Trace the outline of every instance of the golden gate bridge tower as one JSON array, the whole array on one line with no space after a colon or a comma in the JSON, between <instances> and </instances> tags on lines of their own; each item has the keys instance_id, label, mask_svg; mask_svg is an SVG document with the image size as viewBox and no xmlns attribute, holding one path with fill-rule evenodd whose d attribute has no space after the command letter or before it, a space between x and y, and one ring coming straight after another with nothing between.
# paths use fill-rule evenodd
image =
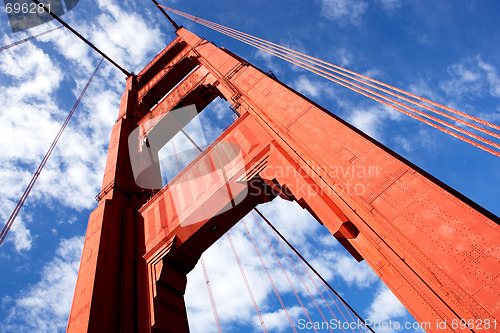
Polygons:
<instances>
[{"instance_id":1,"label":"golden gate bridge tower","mask_svg":"<svg viewBox=\"0 0 500 333\"><path fill-rule=\"evenodd\" d=\"M498 218L373 139L281 82L224 48L219 48L182 27L176 26L177 37L138 74L129 76L112 133L98 206L90 215L72 307L67 328L67 332L189 332L184 298L186 276L197 263L202 253L254 208L279 196L298 203L332 234L355 259L366 262L419 322L429 322L477 319L493 321L500 318L498 241L500 237ZM216 98L222 98L231 103L238 116L233 124L165 187L158 187L159 171L158 151L168 140ZM332 172L333 168L377 170L370 178L358 173L338 174ZM442 329L433 326L428 332L463 331L449 326ZM353 188L360 184L368 190L361 193L348 189L348 183Z\"/></svg>"}]
</instances>

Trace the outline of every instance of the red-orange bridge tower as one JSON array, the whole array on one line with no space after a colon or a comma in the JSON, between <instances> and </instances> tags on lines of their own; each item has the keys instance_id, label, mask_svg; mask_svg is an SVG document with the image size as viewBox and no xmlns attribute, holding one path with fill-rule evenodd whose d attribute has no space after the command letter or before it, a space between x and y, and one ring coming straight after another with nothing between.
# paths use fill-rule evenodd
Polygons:
<instances>
[{"instance_id":1,"label":"red-orange bridge tower","mask_svg":"<svg viewBox=\"0 0 500 333\"><path fill-rule=\"evenodd\" d=\"M276 195L295 201L314 216L358 261L365 260L419 322L428 322L477 319L492 320L500 318L498 241L500 237L497 218L384 146L295 91L225 49L219 48L181 27L177 32L178 37L141 72L128 78L117 121L113 128L99 203L90 216L74 298L68 325L68 332L189 332L184 301L186 274L193 268L204 251L258 204L272 200ZM217 97L225 98L241 115L219 138L161 190L154 189L159 177L158 150L168 140L162 132L174 133ZM181 118L170 117L174 108L195 104L198 112L185 111ZM334 168L365 170L343 174L332 172ZM353 190L359 183L367 189L362 195Z\"/></svg>"}]
</instances>

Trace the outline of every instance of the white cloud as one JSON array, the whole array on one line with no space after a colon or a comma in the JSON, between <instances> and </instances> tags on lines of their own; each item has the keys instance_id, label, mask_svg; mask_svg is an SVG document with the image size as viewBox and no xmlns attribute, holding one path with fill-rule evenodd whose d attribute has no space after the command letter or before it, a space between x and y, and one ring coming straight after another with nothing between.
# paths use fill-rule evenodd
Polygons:
<instances>
[{"instance_id":1,"label":"white cloud","mask_svg":"<svg viewBox=\"0 0 500 333\"><path fill-rule=\"evenodd\" d=\"M449 95L458 96L468 94L478 95L482 93L481 80L481 76L477 68L470 66L470 62L466 63L459 63L451 65L448 69L448 73L452 78L448 80L441 83L441 88Z\"/></svg>"},{"instance_id":2,"label":"white cloud","mask_svg":"<svg viewBox=\"0 0 500 333\"><path fill-rule=\"evenodd\" d=\"M319 98L325 95L331 98L334 94L332 85L334 84L330 81L320 80L311 80L305 75L300 75L292 84L291 86L298 91L306 96L310 98Z\"/></svg>"},{"instance_id":3,"label":"white cloud","mask_svg":"<svg viewBox=\"0 0 500 333\"><path fill-rule=\"evenodd\" d=\"M407 311L401 303L387 287L381 282L374 299L369 307L367 311L367 316L372 322L383 323L388 323L390 319L393 321L407 316ZM395 331L390 329L384 329L382 326L375 331L383 333L389 333Z\"/></svg>"},{"instance_id":4,"label":"white cloud","mask_svg":"<svg viewBox=\"0 0 500 333\"><path fill-rule=\"evenodd\" d=\"M1 88L0 95L2 106L0 110L1 136L0 162L3 168L0 174L0 182L11 185L0 188L2 217L6 220L11 211L61 126L71 107L97 64L96 55L80 40L65 30L58 30L41 38L35 43L25 43L3 52L0 61ZM93 199L99 190L105 162L110 130L116 118L124 85L123 74L110 65L104 62L53 153L26 203L27 207L34 202L47 204L58 203L78 210L90 208L96 203ZM139 14L125 11L113 2L102 2L99 7L102 11L98 16L97 22L90 26L88 21L79 21L70 16L72 25L90 40L99 45L116 61L131 71L131 66L140 66L152 58L162 45L159 28L151 28ZM23 209L12 228L12 236L6 239L13 243L18 251L29 250L33 238L26 222L30 220L29 210ZM53 43L55 52L50 55L45 51L47 43ZM56 54L63 55L62 61Z\"/></svg>"},{"instance_id":5,"label":"white cloud","mask_svg":"<svg viewBox=\"0 0 500 333\"><path fill-rule=\"evenodd\" d=\"M492 65L485 62L478 56L476 59L478 67L486 74L486 79L489 85L489 91L491 96L496 97L500 97L500 77L498 76L496 68Z\"/></svg>"},{"instance_id":6,"label":"white cloud","mask_svg":"<svg viewBox=\"0 0 500 333\"><path fill-rule=\"evenodd\" d=\"M399 146L406 151L410 152L413 148L413 145L411 141L407 138L400 135L394 137L394 140L398 146Z\"/></svg>"},{"instance_id":7,"label":"white cloud","mask_svg":"<svg viewBox=\"0 0 500 333\"><path fill-rule=\"evenodd\" d=\"M262 316L267 330L271 331L282 332L284 331L289 332L291 329L291 325L287 316L284 309L278 309L277 311L264 313ZM288 313L295 327L297 327L297 319L303 312L302 308L298 306L293 306L295 307L287 308ZM254 326L257 330L261 327L259 322L256 319L254 322Z\"/></svg>"},{"instance_id":8,"label":"white cloud","mask_svg":"<svg viewBox=\"0 0 500 333\"><path fill-rule=\"evenodd\" d=\"M34 285L28 287L15 302L12 298L3 299L2 305L10 307L8 315L5 321L0 324L1 331L18 331L34 330L38 332L50 332L63 331L66 327L72 300L83 244L84 236L61 240L54 259L45 266L41 274L41 280Z\"/></svg>"},{"instance_id":9,"label":"white cloud","mask_svg":"<svg viewBox=\"0 0 500 333\"><path fill-rule=\"evenodd\" d=\"M345 254L340 251L332 251L324 250L316 255L314 259L310 260L311 264L315 267L326 280L334 279L338 277L342 278L348 285L354 285L358 288L366 288L379 279L373 271L365 262L358 262L352 257Z\"/></svg>"},{"instance_id":10,"label":"white cloud","mask_svg":"<svg viewBox=\"0 0 500 333\"><path fill-rule=\"evenodd\" d=\"M294 82L293 87L300 92L309 97L319 97L321 93L321 89L320 89L319 85L314 83L305 76L303 75L302 75Z\"/></svg>"},{"instance_id":11,"label":"white cloud","mask_svg":"<svg viewBox=\"0 0 500 333\"><path fill-rule=\"evenodd\" d=\"M496 67L482 60L481 56L479 54L478 56L464 60L461 62L453 64L448 67L448 72L451 78L440 83L440 86L447 94L456 98L463 98L464 96L481 97L487 92L494 97L500 97L500 79Z\"/></svg>"},{"instance_id":12,"label":"white cloud","mask_svg":"<svg viewBox=\"0 0 500 333\"><path fill-rule=\"evenodd\" d=\"M349 23L355 25L360 25L362 22L362 15L366 12L368 5L366 2L359 0L322 0L322 14L328 18L342 25Z\"/></svg>"},{"instance_id":13,"label":"white cloud","mask_svg":"<svg viewBox=\"0 0 500 333\"><path fill-rule=\"evenodd\" d=\"M354 108L347 117L347 121L362 131L379 141L383 139L382 133L381 131L386 120L399 120L403 118L403 114L393 108L383 105L377 105L366 108Z\"/></svg>"},{"instance_id":14,"label":"white cloud","mask_svg":"<svg viewBox=\"0 0 500 333\"><path fill-rule=\"evenodd\" d=\"M340 60L339 64L343 67L348 66L352 64L352 56L347 49L344 48L340 48L336 50L338 60L339 58Z\"/></svg>"},{"instance_id":15,"label":"white cloud","mask_svg":"<svg viewBox=\"0 0 500 333\"><path fill-rule=\"evenodd\" d=\"M266 70L271 70L274 74L278 74L280 71L280 67L275 60L282 60L272 54L260 49L256 50L258 51L255 51L254 55L257 60L262 60L264 61L264 65Z\"/></svg>"}]
</instances>

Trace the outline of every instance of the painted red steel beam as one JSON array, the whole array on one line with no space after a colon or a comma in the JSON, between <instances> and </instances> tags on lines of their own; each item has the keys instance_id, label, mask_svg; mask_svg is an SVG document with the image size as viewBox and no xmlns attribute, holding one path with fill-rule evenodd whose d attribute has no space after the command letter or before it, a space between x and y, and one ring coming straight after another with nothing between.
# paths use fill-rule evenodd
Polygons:
<instances>
[{"instance_id":1,"label":"painted red steel beam","mask_svg":"<svg viewBox=\"0 0 500 333\"><path fill-rule=\"evenodd\" d=\"M118 121L113 128L99 205L90 217L74 299L68 325L68 332L92 331L189 332L183 296L186 284L186 274L193 268L201 254L254 207L279 195L296 201L326 227L356 259L366 261L419 322L451 322L461 319L499 320L498 251L499 219L342 120L225 49L221 49L180 27L177 39L137 76L128 77L126 93L122 97ZM128 149L128 136L138 126L167 113L177 106L196 101L200 111L217 95L227 99L242 116L213 144L160 191L142 189L135 185ZM182 62L178 55L187 46L186 56L193 57L199 68L181 82L160 102L155 95L147 104L161 102L151 111L139 102L138 91L161 82L154 78L173 61L172 68ZM450 325L444 330L429 327L428 332L455 331ZM204 72L194 81L189 81L197 71ZM208 91L210 98L202 98L203 91ZM154 127L147 125L145 135Z\"/></svg>"},{"instance_id":2,"label":"painted red steel beam","mask_svg":"<svg viewBox=\"0 0 500 333\"><path fill-rule=\"evenodd\" d=\"M498 319L499 311L496 295L499 287L495 283L499 269L498 256L498 218L479 207L385 147L252 66L246 66L228 80L224 78L237 64L237 60L209 43L200 44L200 38L182 28L177 33L200 54L200 61L239 95L240 112L248 111L272 136L282 157L272 163L260 175L265 179L275 180L297 192L298 174L305 173L304 181L319 187L320 193L296 195L297 200L305 203L333 233L338 235L367 261L419 321L466 319ZM352 225L357 229L358 235L348 235ZM278 174L288 165L290 171L288 175ZM337 212L332 214L325 205ZM226 96L229 101L235 96Z\"/></svg>"}]
</instances>

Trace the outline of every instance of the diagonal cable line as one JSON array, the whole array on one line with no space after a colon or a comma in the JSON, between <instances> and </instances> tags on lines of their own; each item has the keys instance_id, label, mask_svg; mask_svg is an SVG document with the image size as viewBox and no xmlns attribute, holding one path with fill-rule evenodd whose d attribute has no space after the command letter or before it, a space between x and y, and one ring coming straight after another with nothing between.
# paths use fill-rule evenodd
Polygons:
<instances>
[{"instance_id":1,"label":"diagonal cable line","mask_svg":"<svg viewBox=\"0 0 500 333\"><path fill-rule=\"evenodd\" d=\"M79 104L100 67L104 59L102 58L81 93L60 129L54 140L48 150L34 174L30 182L25 190L22 195L13 211L10 216L8 220L5 224L0 234L0 245L2 244L18 214L25 202L28 196L36 182L45 165L56 146L60 138Z\"/></svg>"},{"instance_id":2,"label":"diagonal cable line","mask_svg":"<svg viewBox=\"0 0 500 333\"><path fill-rule=\"evenodd\" d=\"M18 41L11 44L0 47L0 52L1 52L8 49L18 45L22 44L26 42L37 38L59 29L63 28L63 26L59 26L59 27L54 28L44 32L34 35Z\"/></svg>"},{"instance_id":3,"label":"diagonal cable line","mask_svg":"<svg viewBox=\"0 0 500 333\"><path fill-rule=\"evenodd\" d=\"M290 263L294 269L296 275L301 281L303 286L307 292L313 303L316 307L320 314L324 322L327 322L327 320L319 306L302 278L301 274L300 274L295 265L286 251L279 239L275 235L275 238L283 252L285 253ZM273 252L278 262L281 267L281 263L277 256L275 251L267 237L261 225L254 212L252 212L256 223L261 231ZM311 323L313 327L314 331L318 332L317 331L306 309L304 308L306 315ZM292 290L293 289L298 299L300 304L304 307L303 303L297 294L294 287L292 286ZM332 333L331 327L328 327L329 331ZM287 275L287 278L291 284L291 283Z\"/></svg>"},{"instance_id":4,"label":"diagonal cable line","mask_svg":"<svg viewBox=\"0 0 500 333\"><path fill-rule=\"evenodd\" d=\"M262 328L264 332L264 333L268 332L266 327L262 316L249 283L240 260L228 231L226 234L227 237L234 256L239 268L241 274L252 302Z\"/></svg>"},{"instance_id":5,"label":"diagonal cable line","mask_svg":"<svg viewBox=\"0 0 500 333\"><path fill-rule=\"evenodd\" d=\"M312 327L315 332L318 333L318 332L310 315L292 282L289 276L281 262L274 249L274 248L268 238L257 219L256 218L256 222L263 236L272 252L275 259L278 263L282 271L292 290L304 312Z\"/></svg>"},{"instance_id":6,"label":"diagonal cable line","mask_svg":"<svg viewBox=\"0 0 500 333\"><path fill-rule=\"evenodd\" d=\"M375 333L371 327L367 325L365 321L338 293L317 271L295 248L274 226L256 207L254 210L268 225L272 229L290 248L313 272L337 297L364 325L367 328L372 332Z\"/></svg>"},{"instance_id":7,"label":"diagonal cable line","mask_svg":"<svg viewBox=\"0 0 500 333\"><path fill-rule=\"evenodd\" d=\"M31 0L35 3L42 8L50 15L70 31L97 52L104 58L116 67L123 73L128 77L132 74L124 69L98 48L84 37L80 34L68 24L47 8L44 4L37 0Z\"/></svg>"}]
</instances>

